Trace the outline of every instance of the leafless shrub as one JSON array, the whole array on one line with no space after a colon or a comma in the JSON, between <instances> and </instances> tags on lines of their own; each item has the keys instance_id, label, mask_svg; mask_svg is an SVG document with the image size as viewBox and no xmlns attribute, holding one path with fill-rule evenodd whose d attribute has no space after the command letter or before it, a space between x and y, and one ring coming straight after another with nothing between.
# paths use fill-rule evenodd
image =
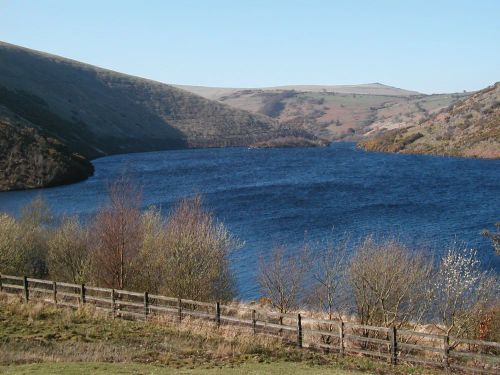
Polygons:
<instances>
[{"instance_id":1,"label":"leafless shrub","mask_svg":"<svg viewBox=\"0 0 500 375\"><path fill-rule=\"evenodd\" d=\"M24 238L21 227L17 221L12 217L6 214L0 214L0 272L8 274L17 274L24 269L26 258L26 248Z\"/></svg>"},{"instance_id":2,"label":"leafless shrub","mask_svg":"<svg viewBox=\"0 0 500 375\"><path fill-rule=\"evenodd\" d=\"M497 300L492 306L483 310L480 315L477 316L476 321L473 325L476 329L472 333L472 338L487 341L500 342L500 300Z\"/></svg>"},{"instance_id":3,"label":"leafless shrub","mask_svg":"<svg viewBox=\"0 0 500 375\"><path fill-rule=\"evenodd\" d=\"M261 257L259 265L259 270L258 279L262 292L269 300L272 306L280 312L284 314L294 309L298 308L302 292L303 284L308 263L308 253L307 248L304 248L301 253L293 255L286 256L284 247L275 247L272 252L270 260Z\"/></svg>"},{"instance_id":4,"label":"leafless shrub","mask_svg":"<svg viewBox=\"0 0 500 375\"><path fill-rule=\"evenodd\" d=\"M313 283L312 290L314 291L310 297L312 305L318 307L327 314L329 320L335 319L342 320L348 303L347 296L347 274L349 263L349 256L348 239L345 237L338 241L327 241L325 249L319 249L313 253L311 266Z\"/></svg>"},{"instance_id":5,"label":"leafless shrub","mask_svg":"<svg viewBox=\"0 0 500 375\"><path fill-rule=\"evenodd\" d=\"M31 201L26 205L22 207L21 211L20 222L24 225L31 227L37 227L49 224L53 221L53 217L51 212L45 200L41 196L37 196Z\"/></svg>"},{"instance_id":6,"label":"leafless shrub","mask_svg":"<svg viewBox=\"0 0 500 375\"><path fill-rule=\"evenodd\" d=\"M182 200L174 209L167 220L160 257L162 262L161 266L164 271L162 274L161 291L168 295L205 301L229 301L235 296L234 281L229 266L229 253L239 245L237 239L230 234L223 224L216 221L212 213L203 208L202 198L198 195L193 198Z\"/></svg>"},{"instance_id":7,"label":"leafless shrub","mask_svg":"<svg viewBox=\"0 0 500 375\"><path fill-rule=\"evenodd\" d=\"M47 226L51 220L51 215L45 202L41 197L38 197L23 207L19 221L5 214L0 214L0 272L18 274L23 274L42 277L47 275L46 259L47 251L47 240L49 236L49 231Z\"/></svg>"},{"instance_id":8,"label":"leafless shrub","mask_svg":"<svg viewBox=\"0 0 500 375\"><path fill-rule=\"evenodd\" d=\"M165 268L164 254L166 231L166 221L162 216L160 210L154 207L151 207L142 213L140 220L141 239L137 253L132 264L134 277L131 281L132 287L136 290L141 290L148 291L152 293L158 293L164 282L164 275L170 271Z\"/></svg>"},{"instance_id":9,"label":"leafless shrub","mask_svg":"<svg viewBox=\"0 0 500 375\"><path fill-rule=\"evenodd\" d=\"M362 241L351 261L349 269L349 279L354 295L355 304L358 316L362 324L378 326L401 326L420 321L424 313L428 310L429 292L428 283L432 269L431 262L427 261L422 254L414 254L402 243L394 239L387 239L377 243L370 235Z\"/></svg>"},{"instance_id":10,"label":"leafless shrub","mask_svg":"<svg viewBox=\"0 0 500 375\"><path fill-rule=\"evenodd\" d=\"M47 259L49 274L55 280L77 283L82 283L86 281L88 275L90 258L88 252L87 230L82 226L77 217L65 218L60 226L54 230L48 241L48 254Z\"/></svg>"},{"instance_id":11,"label":"leafless shrub","mask_svg":"<svg viewBox=\"0 0 500 375\"><path fill-rule=\"evenodd\" d=\"M482 270L476 251L454 243L442 258L433 280L433 298L439 325L447 335L451 334L458 336L472 334L477 328L476 319L484 314L489 307L499 301L499 286L497 278L487 271Z\"/></svg>"}]
</instances>

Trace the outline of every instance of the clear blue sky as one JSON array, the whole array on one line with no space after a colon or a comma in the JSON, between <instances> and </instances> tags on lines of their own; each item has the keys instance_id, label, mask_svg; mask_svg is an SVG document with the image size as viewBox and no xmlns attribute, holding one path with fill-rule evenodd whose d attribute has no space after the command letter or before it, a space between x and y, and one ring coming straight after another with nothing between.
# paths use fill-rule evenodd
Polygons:
<instances>
[{"instance_id":1,"label":"clear blue sky","mask_svg":"<svg viewBox=\"0 0 500 375\"><path fill-rule=\"evenodd\" d=\"M500 80L500 0L369 1L287 0L248 1L238 0L227 1L107 0L0 0L0 40L60 55L122 72L170 83L216 86L253 87L292 84L349 84L378 82L428 93L479 89Z\"/></svg>"}]
</instances>

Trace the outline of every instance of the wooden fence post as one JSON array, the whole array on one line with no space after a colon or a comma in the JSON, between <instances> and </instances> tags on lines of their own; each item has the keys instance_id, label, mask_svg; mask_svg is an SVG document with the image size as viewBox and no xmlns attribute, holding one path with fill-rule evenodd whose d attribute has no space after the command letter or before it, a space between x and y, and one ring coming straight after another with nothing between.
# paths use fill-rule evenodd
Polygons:
<instances>
[{"instance_id":1,"label":"wooden fence post","mask_svg":"<svg viewBox=\"0 0 500 375\"><path fill-rule=\"evenodd\" d=\"M297 316L297 346L298 348L302 348L303 344L303 338L302 327L301 316L299 313Z\"/></svg>"},{"instance_id":2,"label":"wooden fence post","mask_svg":"<svg viewBox=\"0 0 500 375\"><path fill-rule=\"evenodd\" d=\"M449 336L447 335L443 337L443 362L445 369L449 370Z\"/></svg>"},{"instance_id":3,"label":"wooden fence post","mask_svg":"<svg viewBox=\"0 0 500 375\"><path fill-rule=\"evenodd\" d=\"M218 302L216 302L216 321L217 327L220 327L221 321L221 317L220 319L221 314L220 309L220 303Z\"/></svg>"},{"instance_id":4,"label":"wooden fence post","mask_svg":"<svg viewBox=\"0 0 500 375\"><path fill-rule=\"evenodd\" d=\"M254 308L252 311L252 322L253 334L256 334L257 327L256 320L256 311Z\"/></svg>"},{"instance_id":5,"label":"wooden fence post","mask_svg":"<svg viewBox=\"0 0 500 375\"><path fill-rule=\"evenodd\" d=\"M57 306L57 286L56 281L53 281L52 284L53 300L54 305Z\"/></svg>"},{"instance_id":6,"label":"wooden fence post","mask_svg":"<svg viewBox=\"0 0 500 375\"><path fill-rule=\"evenodd\" d=\"M394 326L392 327L391 327L389 332L390 334L390 340L391 358L391 364L393 365L397 365L397 331L395 326Z\"/></svg>"},{"instance_id":7,"label":"wooden fence post","mask_svg":"<svg viewBox=\"0 0 500 375\"><path fill-rule=\"evenodd\" d=\"M179 324L182 320L182 302L181 298L178 298L178 316Z\"/></svg>"},{"instance_id":8,"label":"wooden fence post","mask_svg":"<svg viewBox=\"0 0 500 375\"><path fill-rule=\"evenodd\" d=\"M85 284L81 284L80 287L80 296L82 306L84 303L85 305L86 300L85 302Z\"/></svg>"},{"instance_id":9,"label":"wooden fence post","mask_svg":"<svg viewBox=\"0 0 500 375\"><path fill-rule=\"evenodd\" d=\"M345 345L344 341L345 335L345 325L343 321L341 321L339 325L339 351L342 357L344 355L345 351Z\"/></svg>"},{"instance_id":10,"label":"wooden fence post","mask_svg":"<svg viewBox=\"0 0 500 375\"><path fill-rule=\"evenodd\" d=\"M115 290L113 289L111 289L111 304L112 316L115 317L116 308L115 297Z\"/></svg>"},{"instance_id":11,"label":"wooden fence post","mask_svg":"<svg viewBox=\"0 0 500 375\"><path fill-rule=\"evenodd\" d=\"M149 301L149 297L148 292L144 292L144 313L146 320L148 315Z\"/></svg>"},{"instance_id":12,"label":"wooden fence post","mask_svg":"<svg viewBox=\"0 0 500 375\"><path fill-rule=\"evenodd\" d=\"M27 276L23 276L23 283L24 295L24 299L26 303L29 301L29 294L28 283Z\"/></svg>"}]
</instances>

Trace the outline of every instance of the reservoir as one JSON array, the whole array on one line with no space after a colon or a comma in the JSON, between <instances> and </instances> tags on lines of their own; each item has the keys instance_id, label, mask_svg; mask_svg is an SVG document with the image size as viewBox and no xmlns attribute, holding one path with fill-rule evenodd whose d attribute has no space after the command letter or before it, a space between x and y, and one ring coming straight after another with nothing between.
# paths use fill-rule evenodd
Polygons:
<instances>
[{"instance_id":1,"label":"reservoir","mask_svg":"<svg viewBox=\"0 0 500 375\"><path fill-rule=\"evenodd\" d=\"M396 236L418 250L439 256L453 240L480 250L484 266L500 270L500 260L495 256L490 241L479 234L484 228L494 230L494 223L500 220L500 160L489 160L411 155L372 153L357 150L354 143L335 143L325 148L259 149L234 148L185 150L117 155L94 160L95 175L86 181L73 185L44 189L0 193L0 210L17 215L21 207L39 194L43 196L56 216L71 215L90 216L105 202L107 186L111 179L125 171L143 187L143 206L159 205L165 214L178 199L198 193L203 194L206 205L245 245L232 254L232 268L236 276L240 299L252 299L259 296L256 274L259 258L269 253L276 245L286 245L289 252L295 252L307 241L320 252L322 242L348 233L354 243L367 234Z\"/></svg>"}]
</instances>

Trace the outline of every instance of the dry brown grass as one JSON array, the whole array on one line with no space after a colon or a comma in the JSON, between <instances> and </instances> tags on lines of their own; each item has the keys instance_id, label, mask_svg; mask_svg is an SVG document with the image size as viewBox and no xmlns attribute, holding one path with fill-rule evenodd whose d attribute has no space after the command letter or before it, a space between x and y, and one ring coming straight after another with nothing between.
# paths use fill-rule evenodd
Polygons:
<instances>
[{"instance_id":1,"label":"dry brown grass","mask_svg":"<svg viewBox=\"0 0 500 375\"><path fill-rule=\"evenodd\" d=\"M249 329L236 328L228 325L217 328L215 324L186 317L180 325L174 317L152 317L148 322L113 319L108 315L89 306L77 310L53 307L40 302L23 303L19 297L0 294L0 365L12 364L73 362L82 363L97 363L102 362L150 364L175 368L188 368L199 369L229 367L262 362L269 363L298 362L302 364L329 368L351 369L374 372L381 374L431 374L440 372L409 366L391 367L385 363L366 358L354 357L339 358L334 355L301 350L285 344L279 337L271 337L263 335L253 335Z\"/></svg>"},{"instance_id":2,"label":"dry brown grass","mask_svg":"<svg viewBox=\"0 0 500 375\"><path fill-rule=\"evenodd\" d=\"M371 151L396 152L485 158L495 159L500 157L500 82L492 86L477 92L463 100L457 102L439 112L426 117L421 121L412 121L407 123L408 127L385 132L373 139L358 143L360 147ZM416 137L420 132L421 136Z\"/></svg>"}]
</instances>

